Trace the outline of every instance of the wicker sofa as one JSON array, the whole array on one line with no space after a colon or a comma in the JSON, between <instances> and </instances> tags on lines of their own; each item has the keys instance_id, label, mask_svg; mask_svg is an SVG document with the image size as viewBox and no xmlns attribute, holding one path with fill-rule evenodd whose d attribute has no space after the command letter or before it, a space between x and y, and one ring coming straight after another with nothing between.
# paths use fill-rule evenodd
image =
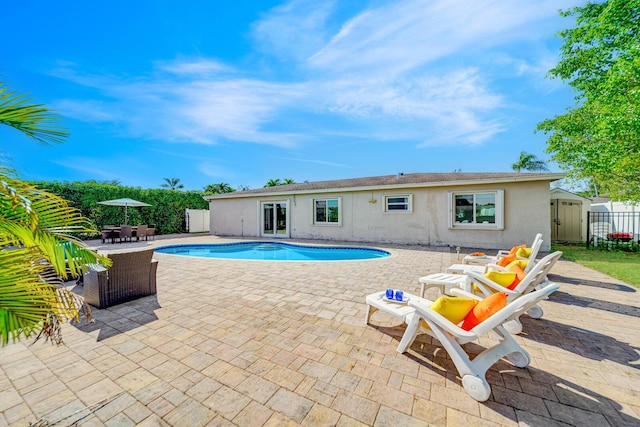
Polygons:
<instances>
[{"instance_id":1,"label":"wicker sofa","mask_svg":"<svg viewBox=\"0 0 640 427\"><path fill-rule=\"evenodd\" d=\"M112 266L108 269L98 265L84 274L84 298L87 303L101 309L142 297L156 294L156 282L157 260L153 259L154 249L146 249L137 251L108 254L108 256L112 261Z\"/></svg>"}]
</instances>

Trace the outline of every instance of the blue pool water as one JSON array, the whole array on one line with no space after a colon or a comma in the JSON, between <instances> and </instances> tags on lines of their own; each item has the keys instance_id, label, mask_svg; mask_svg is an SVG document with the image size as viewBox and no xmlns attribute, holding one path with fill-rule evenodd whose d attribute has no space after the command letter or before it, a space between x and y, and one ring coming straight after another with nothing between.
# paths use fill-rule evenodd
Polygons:
<instances>
[{"instance_id":1,"label":"blue pool water","mask_svg":"<svg viewBox=\"0 0 640 427\"><path fill-rule=\"evenodd\" d=\"M239 242L241 243L217 244L190 244L163 246L156 248L156 252L176 255L215 258L255 260L316 261L357 260L383 258L391 255L387 251L361 247L332 247L306 246L275 242Z\"/></svg>"}]
</instances>

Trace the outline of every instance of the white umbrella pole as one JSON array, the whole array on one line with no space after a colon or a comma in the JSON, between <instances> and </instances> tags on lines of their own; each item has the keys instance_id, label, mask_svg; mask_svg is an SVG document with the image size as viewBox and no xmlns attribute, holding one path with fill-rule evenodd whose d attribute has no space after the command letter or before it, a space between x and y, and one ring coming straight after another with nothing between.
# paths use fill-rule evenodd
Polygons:
<instances>
[{"instance_id":1,"label":"white umbrella pole","mask_svg":"<svg viewBox=\"0 0 640 427\"><path fill-rule=\"evenodd\" d=\"M125 203L125 219L124 224L127 225L128 223L128 218L127 209L128 207Z\"/></svg>"}]
</instances>

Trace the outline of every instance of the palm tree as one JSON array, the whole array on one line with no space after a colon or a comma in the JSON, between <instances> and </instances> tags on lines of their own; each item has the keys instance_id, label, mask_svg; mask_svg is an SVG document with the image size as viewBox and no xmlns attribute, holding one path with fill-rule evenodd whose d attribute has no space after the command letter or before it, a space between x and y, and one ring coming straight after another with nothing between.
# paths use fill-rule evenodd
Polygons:
<instances>
[{"instance_id":1,"label":"palm tree","mask_svg":"<svg viewBox=\"0 0 640 427\"><path fill-rule=\"evenodd\" d=\"M512 169L519 173L523 170L532 171L547 171L548 169L545 161L538 159L534 154L530 154L523 151L521 153L518 161L512 165Z\"/></svg>"},{"instance_id":2,"label":"palm tree","mask_svg":"<svg viewBox=\"0 0 640 427\"><path fill-rule=\"evenodd\" d=\"M168 188L172 190L180 189L184 188L184 185L179 183L180 179L178 178L163 178L166 182L160 186L164 188Z\"/></svg>"},{"instance_id":3,"label":"palm tree","mask_svg":"<svg viewBox=\"0 0 640 427\"><path fill-rule=\"evenodd\" d=\"M0 248L0 303L0 341L3 346L10 342L36 335L36 339L43 337L61 344L61 323L72 318L79 319L79 313L83 311L89 318L90 311L82 299L57 285L64 279L81 274L88 269L88 265L99 262L109 267L110 260L90 250L84 243L73 236L74 232L94 232L88 220L81 215L80 211L69 206L65 200L55 195L38 189L23 181L12 171L0 166ZM42 105L34 104L24 95L11 92L0 81L0 124L7 125L21 131L28 137L44 145L62 142L68 133L53 125L58 118Z\"/></svg>"},{"instance_id":4,"label":"palm tree","mask_svg":"<svg viewBox=\"0 0 640 427\"><path fill-rule=\"evenodd\" d=\"M282 180L281 181L278 177L277 179L270 179L264 186L264 188L268 187L272 187L281 185L294 184L295 182L294 180L290 178L286 178Z\"/></svg>"},{"instance_id":5,"label":"palm tree","mask_svg":"<svg viewBox=\"0 0 640 427\"><path fill-rule=\"evenodd\" d=\"M274 187L282 184L279 178L275 178L277 179L270 179L264 186L264 188L270 187Z\"/></svg>"},{"instance_id":6,"label":"palm tree","mask_svg":"<svg viewBox=\"0 0 640 427\"><path fill-rule=\"evenodd\" d=\"M216 184L211 184L207 185L204 189L204 193L207 194L221 194L233 192L236 191L227 183L220 183Z\"/></svg>"}]
</instances>

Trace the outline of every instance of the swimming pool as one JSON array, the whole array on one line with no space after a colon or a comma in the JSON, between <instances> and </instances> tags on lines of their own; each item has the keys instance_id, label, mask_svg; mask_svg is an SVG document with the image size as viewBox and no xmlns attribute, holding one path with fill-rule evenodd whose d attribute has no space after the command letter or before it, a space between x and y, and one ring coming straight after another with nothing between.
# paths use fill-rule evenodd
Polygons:
<instances>
[{"instance_id":1,"label":"swimming pool","mask_svg":"<svg viewBox=\"0 0 640 427\"><path fill-rule=\"evenodd\" d=\"M307 246L276 242L245 242L222 244L191 244L163 246L156 248L156 252L168 254L199 257L231 259L254 260L310 261L329 261L374 259L388 257L390 253L382 250L362 247L341 247Z\"/></svg>"}]
</instances>

